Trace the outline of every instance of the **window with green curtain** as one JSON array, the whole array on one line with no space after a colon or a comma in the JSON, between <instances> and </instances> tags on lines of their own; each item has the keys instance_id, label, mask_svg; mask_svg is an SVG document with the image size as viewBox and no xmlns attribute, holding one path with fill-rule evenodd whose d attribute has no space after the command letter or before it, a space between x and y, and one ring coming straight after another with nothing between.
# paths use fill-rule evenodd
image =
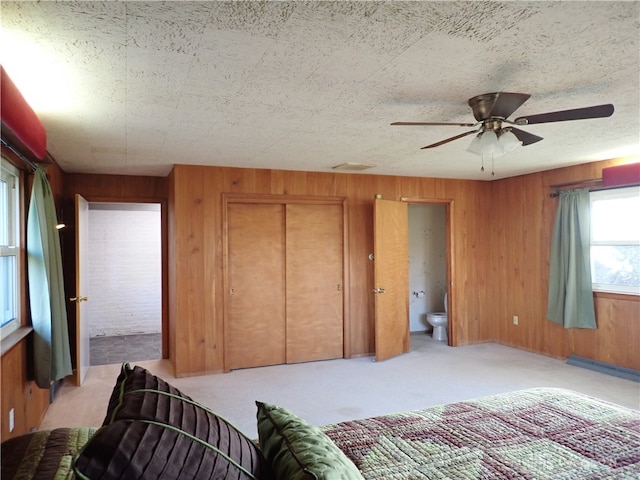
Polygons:
<instances>
[{"instance_id":1,"label":"window with green curtain","mask_svg":"<svg viewBox=\"0 0 640 480\"><path fill-rule=\"evenodd\" d=\"M572 190L559 193L559 201L552 236L549 279L547 318L567 328L597 328L595 317L590 264L590 202L588 189Z\"/></svg>"},{"instance_id":2,"label":"window with green curtain","mask_svg":"<svg viewBox=\"0 0 640 480\"><path fill-rule=\"evenodd\" d=\"M32 324L34 331L34 367L36 384L41 388L49 388L52 381L59 380L72 373L65 297L59 234L56 228L57 220L53 195L44 169L39 167L35 170L27 221L27 261L30 308Z\"/></svg>"}]
</instances>

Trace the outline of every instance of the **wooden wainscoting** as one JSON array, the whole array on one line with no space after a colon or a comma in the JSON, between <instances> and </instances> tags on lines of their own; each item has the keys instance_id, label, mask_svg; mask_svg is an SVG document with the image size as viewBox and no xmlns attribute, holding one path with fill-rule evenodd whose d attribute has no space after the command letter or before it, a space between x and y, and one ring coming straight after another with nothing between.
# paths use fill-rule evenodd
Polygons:
<instances>
[{"instance_id":1,"label":"wooden wainscoting","mask_svg":"<svg viewBox=\"0 0 640 480\"><path fill-rule=\"evenodd\" d=\"M2 441L30 432L38 427L48 408L49 402L49 390L38 388L34 381L28 379L28 365L27 352L28 336L19 341L5 352L4 351L1 360L1 403L0 407L1 417L1 437ZM14 427L10 432L9 423L9 414L13 409Z\"/></svg>"}]
</instances>

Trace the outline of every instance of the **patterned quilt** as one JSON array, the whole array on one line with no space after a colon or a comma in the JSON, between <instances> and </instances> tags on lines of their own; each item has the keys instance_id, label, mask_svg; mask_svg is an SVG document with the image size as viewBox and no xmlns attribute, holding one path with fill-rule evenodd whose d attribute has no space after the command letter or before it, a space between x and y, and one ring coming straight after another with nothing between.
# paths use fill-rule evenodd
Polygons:
<instances>
[{"instance_id":1,"label":"patterned quilt","mask_svg":"<svg viewBox=\"0 0 640 480\"><path fill-rule=\"evenodd\" d=\"M322 427L325 432L356 465L367 480L430 479L530 479L542 480L587 479L592 480L615 479L640 479L640 412L609 404L577 393L559 389L531 389L474 400L455 403L419 410L333 424Z\"/></svg>"}]
</instances>

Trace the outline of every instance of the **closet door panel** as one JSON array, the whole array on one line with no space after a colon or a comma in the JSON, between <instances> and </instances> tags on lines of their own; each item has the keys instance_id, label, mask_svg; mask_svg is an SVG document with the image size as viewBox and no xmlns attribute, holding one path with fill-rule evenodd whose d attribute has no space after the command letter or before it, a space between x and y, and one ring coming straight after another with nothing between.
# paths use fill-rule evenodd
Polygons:
<instances>
[{"instance_id":1,"label":"closet door panel","mask_svg":"<svg viewBox=\"0 0 640 480\"><path fill-rule=\"evenodd\" d=\"M226 365L228 369L242 368L285 363L285 247L284 206L280 204L239 204L228 204L228 306L226 331Z\"/></svg>"},{"instance_id":2,"label":"closet door panel","mask_svg":"<svg viewBox=\"0 0 640 480\"><path fill-rule=\"evenodd\" d=\"M343 357L343 213L341 205L287 204L286 209L286 362L292 363Z\"/></svg>"}]
</instances>

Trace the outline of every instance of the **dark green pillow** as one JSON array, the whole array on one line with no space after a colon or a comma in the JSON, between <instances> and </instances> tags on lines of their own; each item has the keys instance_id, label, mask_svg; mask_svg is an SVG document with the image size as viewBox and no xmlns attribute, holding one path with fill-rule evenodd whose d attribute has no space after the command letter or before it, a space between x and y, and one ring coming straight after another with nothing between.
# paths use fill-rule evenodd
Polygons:
<instances>
[{"instance_id":1,"label":"dark green pillow","mask_svg":"<svg viewBox=\"0 0 640 480\"><path fill-rule=\"evenodd\" d=\"M317 427L311 425L284 408L260 402L255 402L258 408L257 415L259 440L262 451L277 480L352 480L363 479L358 469L334 443L328 436Z\"/></svg>"}]
</instances>

